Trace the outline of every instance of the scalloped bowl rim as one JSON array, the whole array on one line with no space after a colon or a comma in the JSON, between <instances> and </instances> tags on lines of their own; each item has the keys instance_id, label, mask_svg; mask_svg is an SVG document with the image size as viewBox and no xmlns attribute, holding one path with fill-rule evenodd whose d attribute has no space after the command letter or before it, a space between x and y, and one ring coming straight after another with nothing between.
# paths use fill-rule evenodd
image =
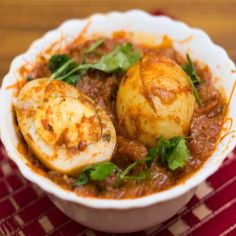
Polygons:
<instances>
[{"instance_id":1,"label":"scalloped bowl rim","mask_svg":"<svg viewBox=\"0 0 236 236\"><path fill-rule=\"evenodd\" d=\"M68 191L60 187L45 177L35 172L29 167L25 163L16 151L16 147L12 142L8 133L7 125L5 123L4 116L0 115L0 123L1 139L6 149L6 151L9 156L17 165L24 177L41 187L45 191L62 199L80 204L88 207L102 209L124 209L144 207L147 206L176 198L197 186L218 169L225 158L233 149L236 143L236 139L231 141L223 154L213 158L221 158L212 167L200 175L199 173L203 167L201 168L185 181L166 190L143 197L131 199L121 199L117 200L113 199L103 199L86 197L82 197L77 195L71 191ZM220 54L228 63L232 70L235 70L235 66L226 53L224 49L214 44L205 32L195 28L189 28L186 24L179 21L173 20L165 16L152 16L140 10L132 10L124 13L118 12L111 12L107 14L95 14L83 20L77 19L67 20L56 29L48 32L41 38L33 42L32 44L26 53L20 55L15 58L11 64L9 73L4 78L0 94L0 108L1 114L7 107L6 103L6 98L4 93L4 89L7 85L14 74L14 71L22 61L25 56L33 51L41 44L57 33L62 29L77 24L84 24L89 20L94 21L98 18L126 17L130 17L134 16L149 20L162 21L175 27L179 27L189 32L193 32L205 40L207 44ZM213 154L208 160L212 158Z\"/></svg>"}]
</instances>

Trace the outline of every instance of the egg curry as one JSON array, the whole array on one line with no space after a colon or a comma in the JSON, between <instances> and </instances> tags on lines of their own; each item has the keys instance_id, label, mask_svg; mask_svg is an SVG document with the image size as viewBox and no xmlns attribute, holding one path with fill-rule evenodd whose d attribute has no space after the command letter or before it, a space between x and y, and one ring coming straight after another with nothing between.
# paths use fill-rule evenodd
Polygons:
<instances>
[{"instance_id":1,"label":"egg curry","mask_svg":"<svg viewBox=\"0 0 236 236\"><path fill-rule=\"evenodd\" d=\"M23 79L27 81L19 91L14 103L14 110L16 117L16 123L21 143L24 147L24 157L27 158L32 168L61 186L81 196L90 197L120 199L140 197L161 191L175 185L198 170L201 166L214 151L218 141L226 112L225 97L215 88L212 75L208 67L200 62L193 60L194 55L182 55L175 50L171 43L163 44L153 47L132 42L123 37L92 39L65 47L63 53L53 55L49 58L42 56Z\"/></svg>"}]
</instances>

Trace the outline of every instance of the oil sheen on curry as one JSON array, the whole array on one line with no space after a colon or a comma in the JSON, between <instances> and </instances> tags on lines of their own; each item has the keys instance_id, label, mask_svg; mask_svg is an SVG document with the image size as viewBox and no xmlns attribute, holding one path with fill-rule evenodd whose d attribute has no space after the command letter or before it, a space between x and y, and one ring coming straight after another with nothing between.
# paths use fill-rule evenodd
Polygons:
<instances>
[{"instance_id":1,"label":"oil sheen on curry","mask_svg":"<svg viewBox=\"0 0 236 236\"><path fill-rule=\"evenodd\" d=\"M28 73L26 77L24 86L19 90L14 105L17 127L21 142L18 146L18 150L28 159L32 168L67 190L73 191L80 196L102 198L120 199L141 197L167 189L185 179L198 170L215 149L222 127L226 111L224 96L214 86L212 76L207 66L192 60L191 55L181 55L172 47L171 43L164 43L155 47L146 46L133 43L122 37L87 40L78 44L72 44L64 49L63 53L52 55L48 60L42 57Z\"/></svg>"}]
</instances>

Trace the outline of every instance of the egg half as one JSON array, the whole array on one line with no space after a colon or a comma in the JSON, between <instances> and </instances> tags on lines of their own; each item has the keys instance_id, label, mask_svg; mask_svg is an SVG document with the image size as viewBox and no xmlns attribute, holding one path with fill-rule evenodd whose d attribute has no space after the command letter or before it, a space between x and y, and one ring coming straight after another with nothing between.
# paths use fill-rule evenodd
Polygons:
<instances>
[{"instance_id":1,"label":"egg half","mask_svg":"<svg viewBox=\"0 0 236 236\"><path fill-rule=\"evenodd\" d=\"M177 63L167 57L158 55L154 53L150 53L145 55L139 63L130 68L128 72L122 80L119 87L116 103L116 110L119 124L127 131L130 136L137 139L150 146L155 145L157 139L161 136L168 138L187 134L190 127L190 122L193 114L195 103L195 99L187 75Z\"/></svg>"},{"instance_id":2,"label":"egg half","mask_svg":"<svg viewBox=\"0 0 236 236\"><path fill-rule=\"evenodd\" d=\"M20 130L24 138L34 153L41 161L46 166L50 169L63 173L73 175L77 175L81 169L87 165L110 160L112 156L116 143L116 136L115 129L109 117L103 109L94 103L95 102L80 91L80 90L64 82L57 80L51 80L46 78L42 78L28 82L21 90L18 96L15 106L16 114Z\"/></svg>"}]
</instances>

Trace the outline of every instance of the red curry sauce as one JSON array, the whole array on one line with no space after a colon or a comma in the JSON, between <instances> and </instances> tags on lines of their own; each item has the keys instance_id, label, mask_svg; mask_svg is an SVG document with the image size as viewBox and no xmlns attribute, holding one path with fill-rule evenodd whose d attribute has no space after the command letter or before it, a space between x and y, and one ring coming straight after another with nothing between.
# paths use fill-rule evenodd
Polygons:
<instances>
[{"instance_id":1,"label":"red curry sauce","mask_svg":"<svg viewBox=\"0 0 236 236\"><path fill-rule=\"evenodd\" d=\"M225 115L225 100L218 90L214 88L212 76L207 66L200 66L195 62L196 71L203 82L199 85L198 90L202 102L200 106L196 105L192 119L189 133L187 141L190 152L190 156L188 161L184 168L172 171L161 165L154 163L150 166L151 172L150 177L142 181L130 180L124 183L118 188L114 186L115 176L110 176L106 180L81 186L73 187L75 179L66 175L50 170L43 166L27 147L27 151L19 145L18 150L26 156L30 161L34 170L39 172L58 184L65 188L75 192L79 195L93 197L118 199L125 198L135 198L151 194L169 188L196 171L212 153L216 146L223 123ZM118 125L115 112L116 93L123 75L120 73L108 74L98 71L90 71L80 82L78 86L80 90L90 97L108 113L116 129L117 137L117 146L111 161L123 169L135 161L143 158L148 154L148 149L145 145L138 141L129 137L123 128ZM142 45L136 45L143 53L147 52L151 52L157 55L164 55L172 59L180 65L187 62L170 44L163 44L163 46L152 48ZM92 63L96 61L104 54L111 52L115 44L125 42L124 38L117 37L114 39L106 39L104 44L93 53L86 56L86 61ZM64 53L69 55L74 58L79 64L84 60L83 49L88 47L95 41L89 40L82 44L72 45L66 49ZM33 79L45 77L49 77L48 63L45 59L35 65L28 75ZM134 170L134 174L147 167L144 165L140 165Z\"/></svg>"}]
</instances>

